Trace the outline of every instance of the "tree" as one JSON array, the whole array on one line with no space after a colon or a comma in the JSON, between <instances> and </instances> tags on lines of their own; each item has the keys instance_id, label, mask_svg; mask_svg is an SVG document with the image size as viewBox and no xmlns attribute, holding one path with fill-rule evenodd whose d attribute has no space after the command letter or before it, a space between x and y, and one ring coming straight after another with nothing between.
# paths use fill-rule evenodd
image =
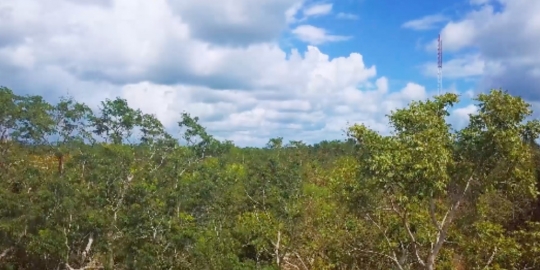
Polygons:
<instances>
[{"instance_id":1,"label":"tree","mask_svg":"<svg viewBox=\"0 0 540 270\"><path fill-rule=\"evenodd\" d=\"M130 108L126 100L117 97L115 100L107 100L101 103L102 107L100 108L100 112L98 116L92 116L90 120L95 129L94 132L98 135L102 136L106 141L115 144L120 144L131 137L135 128L141 122L141 111Z\"/></svg>"},{"instance_id":2,"label":"tree","mask_svg":"<svg viewBox=\"0 0 540 270\"><path fill-rule=\"evenodd\" d=\"M281 149L283 146L283 137L277 137L275 138L271 138L266 145L267 148L272 149Z\"/></svg>"},{"instance_id":3,"label":"tree","mask_svg":"<svg viewBox=\"0 0 540 270\"><path fill-rule=\"evenodd\" d=\"M400 234L390 235L384 225L367 216L381 233L386 243L386 253L374 250L364 250L388 258L400 269L405 269L410 264L419 265L427 269L434 269L444 246L451 234L452 227L462 211L461 206L466 203L470 203L467 207L474 207L481 194L495 190L512 199L516 199L523 196L531 198L536 196L535 184L536 180L532 163L532 151L523 138L538 138L540 127L538 120L524 122L531 113L530 106L519 97L514 97L500 90L493 90L488 94L481 94L477 97L479 113L471 116L469 125L462 130L454 131L444 118L449 115L448 109L459 101L456 94L446 94L424 102L413 102L406 108L394 111L389 117L393 131L391 135L384 136L362 125L355 125L350 128L350 135L356 139L362 150L362 180L374 179L377 188L382 190L388 198L380 208L388 207L395 218L386 218L386 223L398 222L409 243L404 243L404 239ZM409 245L414 260L404 259L409 251Z\"/></svg>"}]
</instances>

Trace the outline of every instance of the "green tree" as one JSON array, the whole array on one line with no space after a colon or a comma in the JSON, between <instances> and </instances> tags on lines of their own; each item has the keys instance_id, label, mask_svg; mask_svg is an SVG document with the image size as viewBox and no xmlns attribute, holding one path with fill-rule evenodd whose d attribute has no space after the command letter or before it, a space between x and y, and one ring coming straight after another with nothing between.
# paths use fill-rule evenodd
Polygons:
<instances>
[{"instance_id":1,"label":"green tree","mask_svg":"<svg viewBox=\"0 0 540 270\"><path fill-rule=\"evenodd\" d=\"M362 150L362 179L373 179L388 198L382 207L388 207L395 218L385 218L385 225L372 219L375 227L380 231L386 242L384 253L376 250L364 250L388 258L400 269L406 269L408 264L419 265L427 269L435 269L444 246L451 234L452 227L462 211L461 206L467 202L472 202L468 207L473 207L481 194L495 189L514 199L522 196L533 198L536 194L535 186L536 180L532 163L532 151L523 138L537 138L540 130L538 121L524 121L531 113L530 106L519 97L514 97L500 90L493 90L488 94L482 94L477 97L479 113L471 116L469 125L462 130L453 132L445 117L449 115L448 109L459 100L456 94L446 94L424 102L413 102L406 108L395 111L389 117L393 130L392 135L384 136L361 125L355 125L350 128L350 134L357 140ZM386 227L393 222L398 222L405 238L399 234L391 235ZM398 254L412 251L412 262ZM408 239L408 245L403 242Z\"/></svg>"},{"instance_id":2,"label":"green tree","mask_svg":"<svg viewBox=\"0 0 540 270\"><path fill-rule=\"evenodd\" d=\"M135 128L141 122L141 111L130 108L126 99L117 98L114 100L107 100L102 102L98 116L92 116L90 120L96 134L103 137L106 141L115 144L120 144L131 137Z\"/></svg>"}]
</instances>

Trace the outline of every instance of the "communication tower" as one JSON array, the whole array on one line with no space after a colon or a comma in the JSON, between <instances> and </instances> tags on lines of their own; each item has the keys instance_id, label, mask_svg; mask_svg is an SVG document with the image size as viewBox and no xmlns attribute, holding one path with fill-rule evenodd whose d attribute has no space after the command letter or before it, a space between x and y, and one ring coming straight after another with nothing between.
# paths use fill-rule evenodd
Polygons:
<instances>
[{"instance_id":1,"label":"communication tower","mask_svg":"<svg viewBox=\"0 0 540 270\"><path fill-rule=\"evenodd\" d=\"M439 33L438 40L438 47L437 52L438 57L437 66L438 67L437 76L438 82L437 80L438 95L440 95L442 90L442 65L443 59L442 44L442 40L440 35Z\"/></svg>"}]
</instances>

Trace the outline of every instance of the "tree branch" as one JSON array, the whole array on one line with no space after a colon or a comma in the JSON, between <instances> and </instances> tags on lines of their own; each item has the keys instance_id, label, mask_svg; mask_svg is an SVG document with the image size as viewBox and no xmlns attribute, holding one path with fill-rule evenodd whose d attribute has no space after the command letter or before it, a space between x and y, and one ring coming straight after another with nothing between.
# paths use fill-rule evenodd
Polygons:
<instances>
[{"instance_id":1,"label":"tree branch","mask_svg":"<svg viewBox=\"0 0 540 270\"><path fill-rule=\"evenodd\" d=\"M381 226L376 222L373 220L369 214L366 215L366 216L377 228L383 235L388 246L388 247L392 249L393 248L391 244L391 242L387 235L385 230L383 230ZM396 257L394 252L394 257Z\"/></svg>"},{"instance_id":2,"label":"tree branch","mask_svg":"<svg viewBox=\"0 0 540 270\"><path fill-rule=\"evenodd\" d=\"M310 270L309 269L302 258L301 257L296 251L295 253L294 253L297 258L299 259L302 264L302 265L306 270Z\"/></svg>"},{"instance_id":3,"label":"tree branch","mask_svg":"<svg viewBox=\"0 0 540 270\"><path fill-rule=\"evenodd\" d=\"M274 251L276 259L276 263L278 266L279 268L281 261L280 263L280 258L279 254L280 250L281 232L279 230L277 233L277 240L274 246L275 246L275 251Z\"/></svg>"},{"instance_id":4,"label":"tree branch","mask_svg":"<svg viewBox=\"0 0 540 270\"><path fill-rule=\"evenodd\" d=\"M91 250L92 245L94 240L93 238L93 234L91 233L88 240L86 247L82 254L82 262L85 262L87 257Z\"/></svg>"},{"instance_id":5,"label":"tree branch","mask_svg":"<svg viewBox=\"0 0 540 270\"><path fill-rule=\"evenodd\" d=\"M495 247L491 255L483 269L486 270L490 267L489 266L493 261L498 250L498 249L499 248Z\"/></svg>"},{"instance_id":6,"label":"tree branch","mask_svg":"<svg viewBox=\"0 0 540 270\"><path fill-rule=\"evenodd\" d=\"M463 190L459 195L459 196L455 202L446 213L441 223L441 228L437 235L437 239L434 246L432 248L428 257L428 266L434 267L435 260L443 245L445 241L447 234L449 228L466 194L470 187L473 178L472 174L467 181L465 186Z\"/></svg>"},{"instance_id":7,"label":"tree branch","mask_svg":"<svg viewBox=\"0 0 540 270\"><path fill-rule=\"evenodd\" d=\"M397 256L392 245L390 240L387 235L385 230L383 230L381 226L376 222L373 220L369 214L365 215L377 228L383 236L388 246L392 251L392 255L385 254L373 251L356 249L356 250L367 253L377 254L385 257L393 261L400 270L404 269L397 258Z\"/></svg>"},{"instance_id":8,"label":"tree branch","mask_svg":"<svg viewBox=\"0 0 540 270\"><path fill-rule=\"evenodd\" d=\"M419 245L415 237L410 228L408 217L407 213L403 213L403 214L399 211L392 200L391 199L391 203L393 211L402 219L408 235L413 244L413 247L416 258L419 264L420 264L425 267L425 263L422 259L419 253Z\"/></svg>"}]
</instances>

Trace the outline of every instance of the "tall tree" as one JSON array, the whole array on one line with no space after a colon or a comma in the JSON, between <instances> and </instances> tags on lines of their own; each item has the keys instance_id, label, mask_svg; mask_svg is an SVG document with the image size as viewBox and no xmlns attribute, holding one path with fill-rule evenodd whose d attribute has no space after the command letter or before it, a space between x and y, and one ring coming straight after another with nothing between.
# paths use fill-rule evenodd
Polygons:
<instances>
[{"instance_id":1,"label":"tall tree","mask_svg":"<svg viewBox=\"0 0 540 270\"><path fill-rule=\"evenodd\" d=\"M438 258L451 232L452 227L461 212L461 206L470 200L474 206L480 195L495 189L512 198L536 196L535 185L536 181L530 148L523 137L538 138L540 127L538 120L524 121L531 113L530 106L520 98L499 90L493 90L488 94L482 94L477 97L479 113L471 116L469 125L464 129L454 132L446 121L449 107L458 102L458 96L454 94L446 94L424 102L412 102L409 107L395 111L389 117L393 130L392 135L384 136L361 125L356 125L350 128L350 133L358 142L363 151L362 162L363 179L375 179L377 188L383 190L387 197L386 205L396 218L385 219L385 223L398 222L401 226L411 249L405 247L404 238L388 233L387 225L367 216L381 233L387 246L384 253L372 250L364 250L388 258L400 269L407 269L409 264L419 265L428 269L435 269ZM412 251L412 261L404 258L408 250Z\"/></svg>"}]
</instances>

